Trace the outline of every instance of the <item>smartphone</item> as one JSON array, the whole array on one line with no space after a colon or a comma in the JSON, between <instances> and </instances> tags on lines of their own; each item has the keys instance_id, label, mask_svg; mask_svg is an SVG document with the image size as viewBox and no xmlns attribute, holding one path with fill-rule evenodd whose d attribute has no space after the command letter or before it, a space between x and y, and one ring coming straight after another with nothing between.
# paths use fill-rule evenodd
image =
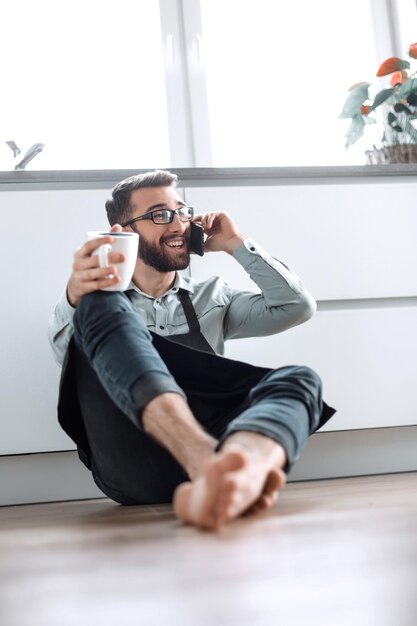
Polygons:
<instances>
[{"instance_id":1,"label":"smartphone","mask_svg":"<svg viewBox=\"0 0 417 626\"><path fill-rule=\"evenodd\" d=\"M195 223L191 223L190 230L190 251L200 256L204 256L204 231L203 227L199 224Z\"/></svg>"}]
</instances>

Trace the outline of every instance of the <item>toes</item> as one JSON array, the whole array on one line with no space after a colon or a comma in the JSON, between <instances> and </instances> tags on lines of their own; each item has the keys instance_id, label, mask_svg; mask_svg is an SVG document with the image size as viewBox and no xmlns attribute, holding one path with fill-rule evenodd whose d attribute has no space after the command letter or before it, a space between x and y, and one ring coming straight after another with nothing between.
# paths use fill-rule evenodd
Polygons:
<instances>
[{"instance_id":1,"label":"toes","mask_svg":"<svg viewBox=\"0 0 417 626\"><path fill-rule=\"evenodd\" d=\"M247 509L244 513L245 516L255 514L266 511L266 510L270 509L277 500L279 495L278 491L271 494L261 494L257 501Z\"/></svg>"},{"instance_id":2,"label":"toes","mask_svg":"<svg viewBox=\"0 0 417 626\"><path fill-rule=\"evenodd\" d=\"M264 511L269 507L267 503L267 497L261 494L260 498L245 511L241 514L246 517L247 516L253 515Z\"/></svg>"},{"instance_id":3,"label":"toes","mask_svg":"<svg viewBox=\"0 0 417 626\"><path fill-rule=\"evenodd\" d=\"M285 485L286 481L286 475L281 469L277 470L274 469L269 472L266 479L263 490L263 494L272 494L279 491Z\"/></svg>"},{"instance_id":4,"label":"toes","mask_svg":"<svg viewBox=\"0 0 417 626\"><path fill-rule=\"evenodd\" d=\"M222 523L230 518L230 511L233 506L233 493L239 488L232 474L245 466L246 458L242 452L228 449L206 465L205 473L193 483L184 483L175 490L173 503L174 511L181 520L205 529L215 529Z\"/></svg>"},{"instance_id":5,"label":"toes","mask_svg":"<svg viewBox=\"0 0 417 626\"><path fill-rule=\"evenodd\" d=\"M231 519L237 506L236 499L238 492L238 482L234 476L225 476L221 482L219 492L219 496L216 508L216 518L218 523L222 524Z\"/></svg>"},{"instance_id":6,"label":"toes","mask_svg":"<svg viewBox=\"0 0 417 626\"><path fill-rule=\"evenodd\" d=\"M179 485L175 490L173 498L173 508L176 515L183 521L189 523L193 522L190 509L190 500L193 489L191 482L186 482Z\"/></svg>"},{"instance_id":7,"label":"toes","mask_svg":"<svg viewBox=\"0 0 417 626\"><path fill-rule=\"evenodd\" d=\"M239 449L234 450L235 446L231 444L225 450L221 452L216 462L217 467L218 466L222 473L237 471L243 468L247 463L247 456Z\"/></svg>"}]
</instances>

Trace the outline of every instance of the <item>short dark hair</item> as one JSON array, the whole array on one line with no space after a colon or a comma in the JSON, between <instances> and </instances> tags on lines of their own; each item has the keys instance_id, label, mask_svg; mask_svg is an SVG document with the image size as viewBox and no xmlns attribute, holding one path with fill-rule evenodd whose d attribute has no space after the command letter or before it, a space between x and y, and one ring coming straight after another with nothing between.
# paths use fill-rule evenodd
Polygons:
<instances>
[{"instance_id":1,"label":"short dark hair","mask_svg":"<svg viewBox=\"0 0 417 626\"><path fill-rule=\"evenodd\" d=\"M178 176L167 170L156 170L132 176L118 183L112 190L112 198L107 200L105 206L109 223L112 225L118 223L122 224L130 220L132 216L131 213L130 200L132 192L137 189L153 187L166 187L170 186L175 187L178 181Z\"/></svg>"}]
</instances>

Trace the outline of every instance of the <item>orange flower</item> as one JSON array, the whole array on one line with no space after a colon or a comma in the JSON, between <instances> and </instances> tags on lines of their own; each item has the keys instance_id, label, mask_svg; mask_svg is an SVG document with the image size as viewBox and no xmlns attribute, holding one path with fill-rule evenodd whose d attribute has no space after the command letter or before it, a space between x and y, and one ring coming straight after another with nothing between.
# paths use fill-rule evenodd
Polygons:
<instances>
[{"instance_id":1,"label":"orange flower","mask_svg":"<svg viewBox=\"0 0 417 626\"><path fill-rule=\"evenodd\" d=\"M408 62L396 57L390 57L383 62L379 68L377 72L376 76L381 77L390 74L399 70L402 70L410 67L410 64Z\"/></svg>"},{"instance_id":2,"label":"orange flower","mask_svg":"<svg viewBox=\"0 0 417 626\"><path fill-rule=\"evenodd\" d=\"M406 70L403 70L393 73L390 82L390 84L392 87L399 83L403 83L407 80L408 76Z\"/></svg>"},{"instance_id":3,"label":"orange flower","mask_svg":"<svg viewBox=\"0 0 417 626\"><path fill-rule=\"evenodd\" d=\"M368 115L371 107L368 105L362 105L360 111L362 115Z\"/></svg>"},{"instance_id":4,"label":"orange flower","mask_svg":"<svg viewBox=\"0 0 417 626\"><path fill-rule=\"evenodd\" d=\"M417 43L412 43L414 44L411 44L408 51L408 55L412 58L417 59Z\"/></svg>"}]
</instances>

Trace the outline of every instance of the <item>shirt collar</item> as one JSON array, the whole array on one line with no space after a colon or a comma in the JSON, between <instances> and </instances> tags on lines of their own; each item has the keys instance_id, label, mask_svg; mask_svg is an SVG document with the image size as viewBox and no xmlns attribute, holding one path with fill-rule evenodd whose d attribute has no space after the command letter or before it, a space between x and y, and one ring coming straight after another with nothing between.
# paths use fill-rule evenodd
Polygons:
<instances>
[{"instance_id":1,"label":"shirt collar","mask_svg":"<svg viewBox=\"0 0 417 626\"><path fill-rule=\"evenodd\" d=\"M177 293L179 289L184 289L190 293L194 293L194 287L190 281L190 277L181 275L177 271L175 280L173 286L162 296L172 293ZM126 291L133 290L138 293L148 298L154 299L147 294L143 292L131 281Z\"/></svg>"}]
</instances>

